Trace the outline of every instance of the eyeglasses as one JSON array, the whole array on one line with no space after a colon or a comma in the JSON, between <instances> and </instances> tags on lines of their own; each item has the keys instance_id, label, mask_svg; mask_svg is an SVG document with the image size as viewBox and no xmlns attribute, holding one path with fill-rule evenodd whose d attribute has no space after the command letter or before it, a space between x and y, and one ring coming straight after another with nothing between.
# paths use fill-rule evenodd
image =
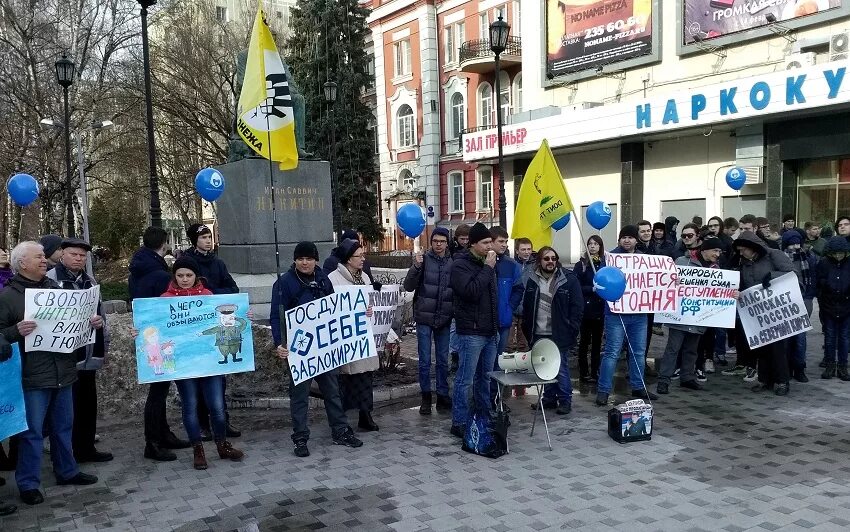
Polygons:
<instances>
[{"instance_id":1,"label":"eyeglasses","mask_svg":"<svg viewBox=\"0 0 850 532\"><path fill-rule=\"evenodd\" d=\"M547 256L540 259L544 262L556 262L557 260L557 258L553 256Z\"/></svg>"},{"instance_id":2,"label":"eyeglasses","mask_svg":"<svg viewBox=\"0 0 850 532\"><path fill-rule=\"evenodd\" d=\"M447 240L443 239L432 239L432 241L431 241L433 245L444 245L448 243Z\"/></svg>"},{"instance_id":3,"label":"eyeglasses","mask_svg":"<svg viewBox=\"0 0 850 532\"><path fill-rule=\"evenodd\" d=\"M694 233L686 233L688 234L683 233L682 236L684 238L692 238L696 237L696 234Z\"/></svg>"}]
</instances>

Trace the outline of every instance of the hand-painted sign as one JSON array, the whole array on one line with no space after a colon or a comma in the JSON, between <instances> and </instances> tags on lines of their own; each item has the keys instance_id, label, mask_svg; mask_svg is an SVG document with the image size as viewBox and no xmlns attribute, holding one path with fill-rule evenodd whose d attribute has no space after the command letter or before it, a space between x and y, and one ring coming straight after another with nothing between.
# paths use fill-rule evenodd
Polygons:
<instances>
[{"instance_id":1,"label":"hand-painted sign","mask_svg":"<svg viewBox=\"0 0 850 532\"><path fill-rule=\"evenodd\" d=\"M812 329L810 318L802 296L797 276L792 271L772 280L768 289L759 284L741 292L738 304L738 311L750 348L758 348L804 332Z\"/></svg>"},{"instance_id":2,"label":"hand-painted sign","mask_svg":"<svg viewBox=\"0 0 850 532\"><path fill-rule=\"evenodd\" d=\"M678 271L672 259L666 256L650 255L635 253L606 253L606 264L621 269L626 277L626 289L622 298L615 302L608 302L610 310L615 313L631 314L639 313L674 312L679 311L679 299L677 295L678 279Z\"/></svg>"},{"instance_id":3,"label":"hand-painted sign","mask_svg":"<svg viewBox=\"0 0 850 532\"><path fill-rule=\"evenodd\" d=\"M15 342L11 347L12 353L10 358L0 363L0 440L27 430L26 415L22 387L22 381L21 358L18 346Z\"/></svg>"},{"instance_id":4,"label":"hand-painted sign","mask_svg":"<svg viewBox=\"0 0 850 532\"><path fill-rule=\"evenodd\" d=\"M678 276L677 296L679 300L679 311L674 313L667 312L655 313L654 322L681 325L691 325L709 327L734 328L737 308L735 296L739 283L740 273L736 271L690 266L677 266Z\"/></svg>"},{"instance_id":5,"label":"hand-painted sign","mask_svg":"<svg viewBox=\"0 0 850 532\"><path fill-rule=\"evenodd\" d=\"M25 289L25 319L35 321L37 325L36 329L25 338L25 351L46 351L62 353L71 353L82 346L95 343L96 331L91 325L90 320L95 315L100 297L100 286L96 285L88 290L36 289Z\"/></svg>"}]
</instances>

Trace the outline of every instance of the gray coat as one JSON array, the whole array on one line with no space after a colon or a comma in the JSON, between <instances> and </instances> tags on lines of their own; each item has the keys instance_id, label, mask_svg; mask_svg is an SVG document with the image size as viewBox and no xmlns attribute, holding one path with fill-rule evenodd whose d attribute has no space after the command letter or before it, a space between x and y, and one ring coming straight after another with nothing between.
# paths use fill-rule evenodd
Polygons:
<instances>
[{"instance_id":1,"label":"gray coat","mask_svg":"<svg viewBox=\"0 0 850 532\"><path fill-rule=\"evenodd\" d=\"M453 293L450 283L450 273L452 265L452 259L447 253L445 257L439 257L432 251L428 251L423 258L423 263L421 267L415 265L410 268L404 280L403 285L404 290L410 292L415 291L414 302L414 318L417 324L422 324L434 328L440 328L449 325L453 316Z\"/></svg>"},{"instance_id":2,"label":"gray coat","mask_svg":"<svg viewBox=\"0 0 850 532\"><path fill-rule=\"evenodd\" d=\"M757 257L752 261L742 259L740 267L740 286L739 290L743 291L754 286L761 284L765 278L774 279L793 271L802 287L802 276L798 266L783 252L769 247L752 232L744 231L735 242L735 247L743 245L757 251Z\"/></svg>"}]
</instances>

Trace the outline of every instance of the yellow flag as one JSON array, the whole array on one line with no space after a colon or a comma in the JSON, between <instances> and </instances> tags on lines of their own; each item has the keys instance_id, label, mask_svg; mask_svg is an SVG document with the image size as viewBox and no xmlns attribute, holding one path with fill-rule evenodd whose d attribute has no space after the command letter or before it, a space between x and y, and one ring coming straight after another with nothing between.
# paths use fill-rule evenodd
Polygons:
<instances>
[{"instance_id":1,"label":"yellow flag","mask_svg":"<svg viewBox=\"0 0 850 532\"><path fill-rule=\"evenodd\" d=\"M523 179L516 205L513 225L511 233L512 238L526 237L532 241L535 249L552 244L551 226L574 209L559 169L547 141L543 140L541 146L529 166Z\"/></svg>"},{"instance_id":2,"label":"yellow flag","mask_svg":"<svg viewBox=\"0 0 850 532\"><path fill-rule=\"evenodd\" d=\"M244 79L237 109L237 129L241 137L257 153L265 158L280 162L280 169L285 170L296 168L298 164L298 152L295 137L294 113L288 80L272 35L266 22L262 9L258 9L251 36Z\"/></svg>"}]
</instances>

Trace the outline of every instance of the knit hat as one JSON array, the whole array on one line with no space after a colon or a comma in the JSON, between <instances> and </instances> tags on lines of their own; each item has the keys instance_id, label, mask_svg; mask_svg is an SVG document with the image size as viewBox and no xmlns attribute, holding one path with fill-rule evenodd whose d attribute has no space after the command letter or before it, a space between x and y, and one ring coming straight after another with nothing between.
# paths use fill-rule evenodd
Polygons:
<instances>
[{"instance_id":1,"label":"knit hat","mask_svg":"<svg viewBox=\"0 0 850 532\"><path fill-rule=\"evenodd\" d=\"M55 253L60 248L63 241L62 237L54 234L48 234L41 237L40 243L43 247L45 256L49 257Z\"/></svg>"},{"instance_id":2,"label":"knit hat","mask_svg":"<svg viewBox=\"0 0 850 532\"><path fill-rule=\"evenodd\" d=\"M341 244L344 240L348 239L352 240L359 241L359 237L356 231L348 229L343 231L340 238L338 242Z\"/></svg>"},{"instance_id":3,"label":"knit hat","mask_svg":"<svg viewBox=\"0 0 850 532\"><path fill-rule=\"evenodd\" d=\"M186 231L189 239L193 247L197 245L197 241L199 237L204 234L212 234L211 229L207 226L203 224L196 223L189 226Z\"/></svg>"},{"instance_id":4,"label":"knit hat","mask_svg":"<svg viewBox=\"0 0 850 532\"><path fill-rule=\"evenodd\" d=\"M431 239L432 241L435 236L443 236L447 241L450 240L450 235L449 230L443 227L436 227L433 231L431 235Z\"/></svg>"},{"instance_id":5,"label":"knit hat","mask_svg":"<svg viewBox=\"0 0 850 532\"><path fill-rule=\"evenodd\" d=\"M661 230L666 232L667 229L665 224L662 222L657 222L653 224L653 232L656 230Z\"/></svg>"},{"instance_id":6,"label":"knit hat","mask_svg":"<svg viewBox=\"0 0 850 532\"><path fill-rule=\"evenodd\" d=\"M80 238L67 238L62 241L61 246L63 250L70 247L78 248L83 249L87 251L92 251L92 246L88 242Z\"/></svg>"},{"instance_id":7,"label":"knit hat","mask_svg":"<svg viewBox=\"0 0 850 532\"><path fill-rule=\"evenodd\" d=\"M639 238L638 228L634 225L627 225L620 229L618 240L626 237L630 237L636 240Z\"/></svg>"},{"instance_id":8,"label":"knit hat","mask_svg":"<svg viewBox=\"0 0 850 532\"><path fill-rule=\"evenodd\" d=\"M314 243L309 241L303 241L298 243L295 247L293 255L293 260L304 257L308 258L312 258L318 261L319 257L318 249Z\"/></svg>"},{"instance_id":9,"label":"knit hat","mask_svg":"<svg viewBox=\"0 0 850 532\"><path fill-rule=\"evenodd\" d=\"M178 269L188 269L193 271L197 278L201 276L200 272L199 267L196 261L187 256L182 256L174 262L172 266L172 273L176 274Z\"/></svg>"},{"instance_id":10,"label":"knit hat","mask_svg":"<svg viewBox=\"0 0 850 532\"><path fill-rule=\"evenodd\" d=\"M712 236L707 236L703 241L699 249L702 251L717 249L723 249L722 243L720 239Z\"/></svg>"},{"instance_id":11,"label":"knit hat","mask_svg":"<svg viewBox=\"0 0 850 532\"><path fill-rule=\"evenodd\" d=\"M795 230L788 230L783 233L781 239L782 247L785 248L791 245L798 244L796 245L802 244L802 240L801 236L799 232Z\"/></svg>"},{"instance_id":12,"label":"knit hat","mask_svg":"<svg viewBox=\"0 0 850 532\"><path fill-rule=\"evenodd\" d=\"M491 238L490 230L486 226L480 222L478 222L471 227L469 235L469 244L470 246L482 240Z\"/></svg>"},{"instance_id":13,"label":"knit hat","mask_svg":"<svg viewBox=\"0 0 850 532\"><path fill-rule=\"evenodd\" d=\"M830 237L826 244L825 249L825 253L850 252L850 243L845 237L839 236Z\"/></svg>"},{"instance_id":14,"label":"knit hat","mask_svg":"<svg viewBox=\"0 0 850 532\"><path fill-rule=\"evenodd\" d=\"M342 264L346 263L361 246L361 245L358 241L354 239L347 238L342 241L337 249L337 255L339 259Z\"/></svg>"}]
</instances>

